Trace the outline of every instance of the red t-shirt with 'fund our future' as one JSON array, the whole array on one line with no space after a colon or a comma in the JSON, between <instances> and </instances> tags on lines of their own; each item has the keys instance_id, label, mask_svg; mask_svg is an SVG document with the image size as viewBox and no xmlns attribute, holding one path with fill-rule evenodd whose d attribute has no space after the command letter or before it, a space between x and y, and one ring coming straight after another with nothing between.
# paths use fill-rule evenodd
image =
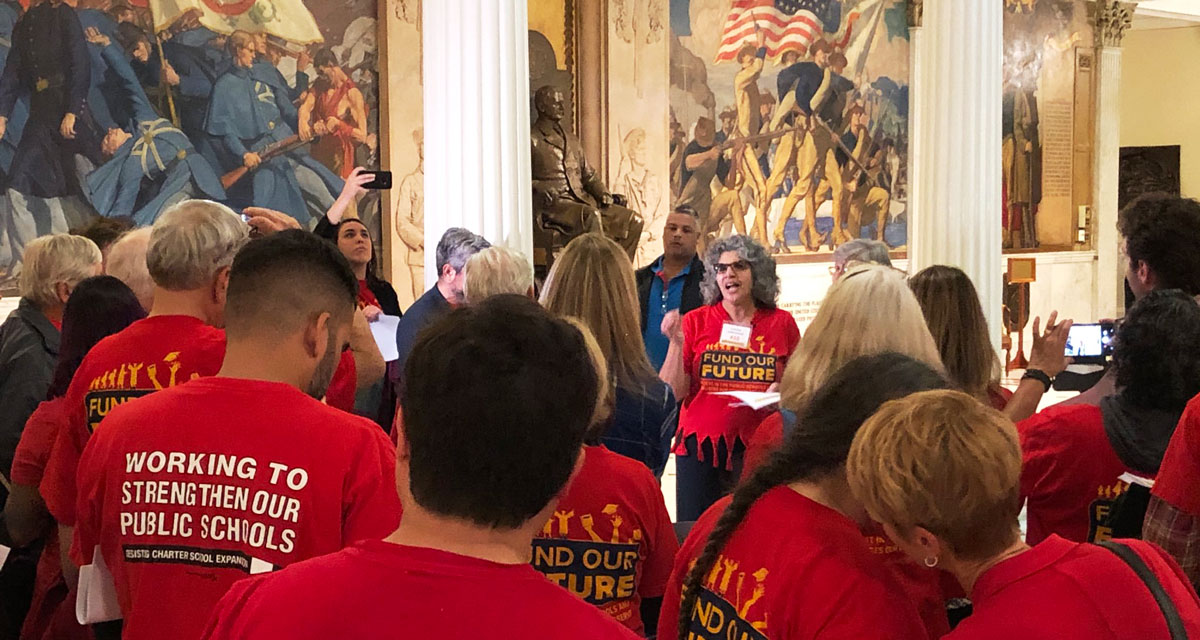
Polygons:
<instances>
[{"instance_id":1,"label":"red t-shirt with 'fund our future'","mask_svg":"<svg viewBox=\"0 0 1200 640\"><path fill-rule=\"evenodd\" d=\"M590 446L585 449L584 463L539 536L533 541L533 566L554 582L601 609L636 633L645 631L640 608L642 598L658 598L663 595L678 545L661 490L655 478L643 464L610 451L602 446Z\"/></svg>"}]
</instances>

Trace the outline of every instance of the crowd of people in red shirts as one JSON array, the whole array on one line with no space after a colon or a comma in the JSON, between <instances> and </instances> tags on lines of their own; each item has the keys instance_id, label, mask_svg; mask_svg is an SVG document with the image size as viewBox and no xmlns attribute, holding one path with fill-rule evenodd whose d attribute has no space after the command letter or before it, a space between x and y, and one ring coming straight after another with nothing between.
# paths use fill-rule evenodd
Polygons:
<instances>
[{"instance_id":1,"label":"crowd of people in red shirts","mask_svg":"<svg viewBox=\"0 0 1200 640\"><path fill-rule=\"evenodd\" d=\"M778 303L780 283L770 252L747 236L720 237L701 248L697 212L682 206L666 218L661 257L636 272L622 247L596 233L568 243L539 286L528 258L463 229L448 230L435 250L436 284L404 313L377 272L370 234L345 212L360 184L351 186L313 233L278 212L190 200L168 209L148 231L100 241L63 233L38 239L24 253L20 305L0 328L0 456L5 503L0 531L0 639L194 639L463 637L757 639L1200 638L1200 250L1200 202L1162 195L1143 196L1122 210L1118 223L1133 303L1115 329L1111 361L1089 390L1038 412L1055 378L1066 370L1071 320L1034 320L1030 363L1016 387L1006 388L976 290L962 270L942 265L906 275L872 241L849 241L835 252L832 287L805 333ZM386 362L370 327L384 316L398 316L396 358ZM659 481L673 452L676 474L675 522L670 518Z\"/></svg>"}]
</instances>

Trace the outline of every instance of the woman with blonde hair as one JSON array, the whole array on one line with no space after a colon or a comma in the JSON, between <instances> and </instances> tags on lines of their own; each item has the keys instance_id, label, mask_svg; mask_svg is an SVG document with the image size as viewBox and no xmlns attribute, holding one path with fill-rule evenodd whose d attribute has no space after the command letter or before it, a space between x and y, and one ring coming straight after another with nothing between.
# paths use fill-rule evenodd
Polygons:
<instances>
[{"instance_id":1,"label":"woman with blonde hair","mask_svg":"<svg viewBox=\"0 0 1200 640\"><path fill-rule=\"evenodd\" d=\"M909 284L920 305L949 377L965 392L1001 411L1014 421L1024 420L1035 412L1042 397L1049 388L1047 381L1051 380L1065 369L1069 362L1064 353L1065 343L1071 325L1070 321L1056 322L1058 314L1052 313L1043 331L1040 326L1040 318L1035 318L1032 326L1033 344L1026 372L1016 392L1011 392L1000 385L1002 369L998 355L991 342L985 316L975 287L965 272L955 267L936 265L921 270L909 280Z\"/></svg>"},{"instance_id":2,"label":"woman with blonde hair","mask_svg":"<svg viewBox=\"0 0 1200 640\"><path fill-rule=\"evenodd\" d=\"M771 414L757 429L747 445L745 475L761 464L768 454L782 443L785 431L795 422L795 415L803 411L810 397L837 370L856 357L892 352L909 356L941 372L943 366L935 344L927 328L919 305L907 285L904 273L893 268L870 264L860 264L849 269L829 290L784 373L780 387L780 412Z\"/></svg>"},{"instance_id":3,"label":"woman with blonde hair","mask_svg":"<svg viewBox=\"0 0 1200 640\"><path fill-rule=\"evenodd\" d=\"M1135 539L1092 544L1067 541L1054 535L1032 547L1022 541L1019 523L1022 455L1017 430L1011 420L964 392L924 391L885 404L857 432L846 462L846 478L853 497L911 559L930 567L940 567L954 575L973 602L974 612L945 638L951 640L1018 638L1025 640L1123 640L1200 637L1200 602L1176 563L1158 547Z\"/></svg>"},{"instance_id":4,"label":"woman with blonde hair","mask_svg":"<svg viewBox=\"0 0 1200 640\"><path fill-rule=\"evenodd\" d=\"M630 258L618 244L599 233L588 233L573 239L556 260L544 284L541 299L542 305L559 316L578 318L590 329L609 367L610 389L606 402L612 406L612 414L608 428L601 440L610 450L643 462L657 477L661 476L668 457L672 423L669 419L675 407L675 399L666 383L660 380L650 365L641 336L638 298Z\"/></svg>"}]
</instances>

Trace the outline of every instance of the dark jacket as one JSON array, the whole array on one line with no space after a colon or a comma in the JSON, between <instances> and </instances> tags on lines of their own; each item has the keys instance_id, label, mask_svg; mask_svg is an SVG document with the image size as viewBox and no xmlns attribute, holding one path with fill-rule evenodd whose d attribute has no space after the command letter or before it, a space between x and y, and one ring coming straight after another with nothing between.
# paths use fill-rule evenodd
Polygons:
<instances>
[{"instance_id":1,"label":"dark jacket","mask_svg":"<svg viewBox=\"0 0 1200 640\"><path fill-rule=\"evenodd\" d=\"M679 309L681 316L704 305L700 287L705 271L704 262L697 256L692 259L689 273L686 277L681 295L681 305ZM652 268L657 260L635 272L640 307L641 329L645 331L648 312L649 297L652 281L656 276Z\"/></svg>"},{"instance_id":2,"label":"dark jacket","mask_svg":"<svg viewBox=\"0 0 1200 640\"><path fill-rule=\"evenodd\" d=\"M0 472L8 477L16 448L26 421L40 402L44 400L52 378L60 346L60 333L44 314L26 299L21 299L18 308L12 312L0 327Z\"/></svg>"},{"instance_id":3,"label":"dark jacket","mask_svg":"<svg viewBox=\"0 0 1200 640\"><path fill-rule=\"evenodd\" d=\"M615 391L615 404L609 425L601 439L603 444L612 451L643 463L651 470L655 477L661 479L670 453L671 440L677 428L677 402L669 386L660 380L654 379L645 388L631 390L618 386Z\"/></svg>"}]
</instances>

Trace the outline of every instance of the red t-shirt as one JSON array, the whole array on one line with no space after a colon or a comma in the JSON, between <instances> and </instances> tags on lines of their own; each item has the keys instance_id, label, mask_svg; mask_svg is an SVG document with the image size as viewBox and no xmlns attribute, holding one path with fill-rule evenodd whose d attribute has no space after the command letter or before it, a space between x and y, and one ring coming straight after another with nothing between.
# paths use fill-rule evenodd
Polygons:
<instances>
[{"instance_id":1,"label":"red t-shirt","mask_svg":"<svg viewBox=\"0 0 1200 640\"><path fill-rule=\"evenodd\" d=\"M586 450L584 464L556 508L555 512L533 544L533 566L554 582L594 605L638 634L644 633L640 609L642 598L660 598L664 593L678 545L658 482L643 464L612 452L601 446L588 446Z\"/></svg>"},{"instance_id":2,"label":"red t-shirt","mask_svg":"<svg viewBox=\"0 0 1200 640\"><path fill-rule=\"evenodd\" d=\"M347 349L342 352L339 362L327 389L325 401L329 406L334 407L343 411L353 413L356 398L357 380L356 364L354 360L352 350Z\"/></svg>"},{"instance_id":3,"label":"red t-shirt","mask_svg":"<svg viewBox=\"0 0 1200 640\"><path fill-rule=\"evenodd\" d=\"M727 543L707 578L692 615L692 630L697 638L724 638L786 640L837 638L904 640L928 638L916 610L877 555L871 554L858 528L850 519L785 487L776 487L758 499ZM676 638L683 580L731 498L727 496L709 508L695 524L676 558L659 621L658 638Z\"/></svg>"},{"instance_id":4,"label":"red t-shirt","mask_svg":"<svg viewBox=\"0 0 1200 640\"><path fill-rule=\"evenodd\" d=\"M355 541L384 537L398 525L400 506L394 485L395 451L381 430L371 422L331 408L283 383L214 377L197 380L115 409L94 434L79 464L78 520L72 554L78 564L89 563L97 544L113 576L124 621L124 640L171 638L186 640L199 637L212 608L235 581L255 573L339 550Z\"/></svg>"},{"instance_id":5,"label":"red t-shirt","mask_svg":"<svg viewBox=\"0 0 1200 640\"><path fill-rule=\"evenodd\" d=\"M930 639L940 638L950 631L946 603L951 599L965 596L961 587L952 575L942 570L929 568L915 562L896 546L886 535L881 525L871 523L864 533L869 550L883 560L896 582L907 595L916 608Z\"/></svg>"},{"instance_id":6,"label":"red t-shirt","mask_svg":"<svg viewBox=\"0 0 1200 640\"><path fill-rule=\"evenodd\" d=\"M274 574L253 577L236 584L218 605L202 638L214 640L325 640L331 638L353 638L357 640L390 640L397 638L532 638L543 640L630 640L638 637L613 619L551 583L529 565L506 565L432 549L397 545L382 541L367 541L337 553L301 563Z\"/></svg>"},{"instance_id":7,"label":"red t-shirt","mask_svg":"<svg viewBox=\"0 0 1200 640\"><path fill-rule=\"evenodd\" d=\"M988 388L987 393L989 405L998 411L1002 411L1006 408L1008 403L1014 395L1013 391L998 385L993 385Z\"/></svg>"},{"instance_id":8,"label":"red t-shirt","mask_svg":"<svg viewBox=\"0 0 1200 640\"><path fill-rule=\"evenodd\" d=\"M682 405L679 428L683 437L695 435L699 443L710 442L723 441L731 451L736 440L746 442L770 410L756 411L738 403L735 398L715 394L728 391L745 391L764 392L772 384L780 380L788 359L800 340L799 330L791 314L780 309L759 309L752 318L748 349L720 344L724 325L732 321L720 302L691 311L683 319L683 364L690 377L690 390ZM675 454L685 454L684 438L680 438ZM729 466L729 460L712 460L714 466Z\"/></svg>"},{"instance_id":9,"label":"red t-shirt","mask_svg":"<svg viewBox=\"0 0 1200 640\"><path fill-rule=\"evenodd\" d=\"M49 638L67 640L92 640L91 632L76 622L74 600L70 597L62 574L57 527L51 527L38 562L32 600L21 631L21 637L34 639ZM14 456L11 479L14 484L36 488L41 482L54 440L64 420L65 397L40 403L26 423Z\"/></svg>"},{"instance_id":10,"label":"red t-shirt","mask_svg":"<svg viewBox=\"0 0 1200 640\"><path fill-rule=\"evenodd\" d=\"M223 362L225 347L225 331L207 325L194 317L163 315L138 320L123 330L100 341L90 350L77 370L66 394L66 422L57 435L39 490L51 514L61 525L75 525L76 471L80 457L94 427L116 406L138 397L200 377L215 375Z\"/></svg>"},{"instance_id":11,"label":"red t-shirt","mask_svg":"<svg viewBox=\"0 0 1200 640\"><path fill-rule=\"evenodd\" d=\"M1027 542L1037 544L1053 533L1075 542L1089 542L1111 538L1111 532L1102 525L1117 498L1129 486L1117 478L1128 470L1113 449L1105 432L1100 408L1092 405L1053 406L1017 424L1023 456L1021 480L1021 496L1027 500Z\"/></svg>"},{"instance_id":12,"label":"red t-shirt","mask_svg":"<svg viewBox=\"0 0 1200 640\"><path fill-rule=\"evenodd\" d=\"M1152 493L1176 507L1194 516L1200 516L1200 396L1189 402L1171 439L1161 464Z\"/></svg>"},{"instance_id":13,"label":"red t-shirt","mask_svg":"<svg viewBox=\"0 0 1200 640\"><path fill-rule=\"evenodd\" d=\"M368 306L374 306L378 308L380 305L378 299L370 289L365 279L358 281L359 285L357 300L358 307L361 308Z\"/></svg>"},{"instance_id":14,"label":"red t-shirt","mask_svg":"<svg viewBox=\"0 0 1200 640\"><path fill-rule=\"evenodd\" d=\"M770 455L782 445L784 435L783 430L784 423L782 415L779 411L773 411L756 428L746 444L743 468L741 476L743 480L747 478L764 463Z\"/></svg>"},{"instance_id":15,"label":"red t-shirt","mask_svg":"<svg viewBox=\"0 0 1200 640\"><path fill-rule=\"evenodd\" d=\"M972 592L973 614L955 628L946 640L1119 640L1168 638L1169 634L1162 614L1149 590L1129 566L1109 550L1094 545L1071 542L1052 535L1032 549L1002 562L987 570L977 581ZM1138 540L1121 540L1135 551L1159 579L1183 620L1189 637L1200 637L1200 602L1178 565L1157 546Z\"/></svg>"}]
</instances>

